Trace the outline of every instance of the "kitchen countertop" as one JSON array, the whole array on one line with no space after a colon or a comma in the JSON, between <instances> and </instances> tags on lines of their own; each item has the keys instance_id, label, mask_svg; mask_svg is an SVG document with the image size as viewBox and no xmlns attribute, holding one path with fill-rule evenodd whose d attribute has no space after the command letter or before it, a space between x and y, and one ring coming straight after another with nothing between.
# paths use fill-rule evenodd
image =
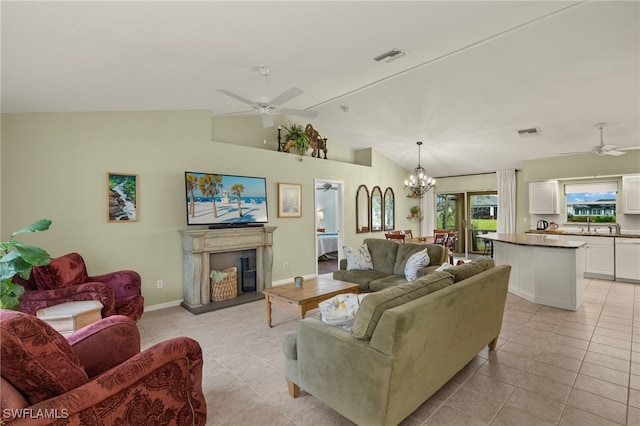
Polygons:
<instances>
[{"instance_id":1,"label":"kitchen countertop","mask_svg":"<svg viewBox=\"0 0 640 426\"><path fill-rule=\"evenodd\" d=\"M605 237L628 238L640 238L640 234L627 234L623 233L619 234L611 234L603 232L599 233L591 233L571 231L555 230L530 230L525 233L530 234L536 234L559 235L567 235L597 237Z\"/></svg>"},{"instance_id":2,"label":"kitchen countertop","mask_svg":"<svg viewBox=\"0 0 640 426\"><path fill-rule=\"evenodd\" d=\"M535 246L555 248L576 249L585 245L587 243L576 241L568 241L553 239L548 239L541 235L519 234L506 234L490 233L488 234L478 235L478 238L482 238L490 240L512 244L530 246Z\"/></svg>"}]
</instances>

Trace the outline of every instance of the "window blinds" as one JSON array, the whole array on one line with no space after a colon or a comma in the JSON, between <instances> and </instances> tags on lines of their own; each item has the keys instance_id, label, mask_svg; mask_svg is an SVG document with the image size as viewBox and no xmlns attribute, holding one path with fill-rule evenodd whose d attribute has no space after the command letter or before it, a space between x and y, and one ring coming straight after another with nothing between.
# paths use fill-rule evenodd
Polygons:
<instances>
[{"instance_id":1,"label":"window blinds","mask_svg":"<svg viewBox=\"0 0 640 426\"><path fill-rule=\"evenodd\" d=\"M574 184L565 184L565 194L584 193L590 193L617 192L617 182L602 182L598 183Z\"/></svg>"}]
</instances>

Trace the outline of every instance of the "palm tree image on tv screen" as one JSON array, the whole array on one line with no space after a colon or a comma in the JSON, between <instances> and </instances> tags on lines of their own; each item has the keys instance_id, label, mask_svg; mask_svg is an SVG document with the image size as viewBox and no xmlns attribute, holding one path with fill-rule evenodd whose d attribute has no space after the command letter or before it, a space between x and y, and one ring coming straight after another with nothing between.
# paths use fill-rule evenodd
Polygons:
<instances>
[{"instance_id":1,"label":"palm tree image on tv screen","mask_svg":"<svg viewBox=\"0 0 640 426\"><path fill-rule=\"evenodd\" d=\"M268 222L266 190L266 182L265 178L193 172L185 172L185 181L187 220L187 225L201 225L263 223Z\"/></svg>"}]
</instances>

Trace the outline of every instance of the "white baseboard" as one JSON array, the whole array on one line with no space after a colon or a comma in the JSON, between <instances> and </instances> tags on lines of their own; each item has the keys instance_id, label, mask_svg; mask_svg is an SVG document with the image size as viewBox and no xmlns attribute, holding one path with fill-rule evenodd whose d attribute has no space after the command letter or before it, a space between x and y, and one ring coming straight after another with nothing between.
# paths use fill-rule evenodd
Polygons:
<instances>
[{"instance_id":1,"label":"white baseboard","mask_svg":"<svg viewBox=\"0 0 640 426\"><path fill-rule=\"evenodd\" d=\"M154 305L146 306L144 308L144 312L146 312L153 311L170 307L178 306L182 303L182 299L178 300L176 300L164 303Z\"/></svg>"}]
</instances>

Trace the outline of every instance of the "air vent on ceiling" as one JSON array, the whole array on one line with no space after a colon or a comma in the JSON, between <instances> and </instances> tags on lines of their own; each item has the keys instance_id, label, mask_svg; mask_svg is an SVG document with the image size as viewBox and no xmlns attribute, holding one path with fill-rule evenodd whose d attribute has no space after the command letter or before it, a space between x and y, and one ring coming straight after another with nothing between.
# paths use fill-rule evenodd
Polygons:
<instances>
[{"instance_id":1,"label":"air vent on ceiling","mask_svg":"<svg viewBox=\"0 0 640 426\"><path fill-rule=\"evenodd\" d=\"M391 50L379 55L374 58L373 59L373 60L378 62L383 61L387 63L388 63L397 59L407 54L409 52L408 51L395 48L391 49Z\"/></svg>"},{"instance_id":2,"label":"air vent on ceiling","mask_svg":"<svg viewBox=\"0 0 640 426\"><path fill-rule=\"evenodd\" d=\"M528 129L518 130L518 133L520 137L526 137L539 136L541 132L539 128L532 128Z\"/></svg>"}]
</instances>

